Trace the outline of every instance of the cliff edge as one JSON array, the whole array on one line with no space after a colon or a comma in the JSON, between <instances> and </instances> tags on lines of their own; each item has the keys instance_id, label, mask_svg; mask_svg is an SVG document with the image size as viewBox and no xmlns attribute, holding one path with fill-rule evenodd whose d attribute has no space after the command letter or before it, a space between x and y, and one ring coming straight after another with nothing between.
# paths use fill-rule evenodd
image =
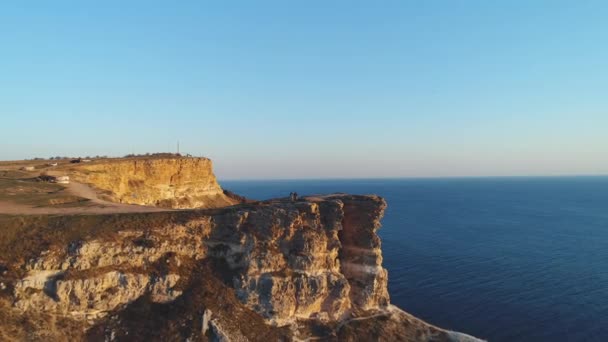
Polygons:
<instances>
[{"instance_id":1,"label":"cliff edge","mask_svg":"<svg viewBox=\"0 0 608 342\"><path fill-rule=\"evenodd\" d=\"M327 341L477 341L470 336L447 331L428 324L391 305L387 288L387 271L383 268L380 241L377 233L386 204L379 196L331 195L305 198L299 201L277 200L215 209L133 214L55 216L0 216L3 234L0 259L2 289L0 293L0 340L122 340L129 341L170 340L193 341L284 341L317 339Z\"/></svg>"},{"instance_id":2,"label":"cliff edge","mask_svg":"<svg viewBox=\"0 0 608 342\"><path fill-rule=\"evenodd\" d=\"M112 201L170 208L199 208L178 210L133 206L91 201L62 202L47 214L41 215L38 207L22 205L0 217L0 341L418 341L479 341L470 336L441 329L418 319L390 304L387 270L383 268L381 242L377 234L387 203L379 196L338 194L306 197L293 201L286 198L255 202L224 193L213 174L211 161L204 158L133 158L58 165L52 172L67 172L77 183L66 185L40 183L36 178L4 176L5 201L0 206L19 200L45 204L77 184L88 183Z\"/></svg>"},{"instance_id":3,"label":"cliff edge","mask_svg":"<svg viewBox=\"0 0 608 342\"><path fill-rule=\"evenodd\" d=\"M205 158L181 157L172 158L136 158L104 159L67 165L62 168L69 173L72 180L90 185L94 188L99 190L102 198L113 202L179 209L194 208L216 208L236 204L240 201L225 195L213 172L212 160Z\"/></svg>"}]
</instances>

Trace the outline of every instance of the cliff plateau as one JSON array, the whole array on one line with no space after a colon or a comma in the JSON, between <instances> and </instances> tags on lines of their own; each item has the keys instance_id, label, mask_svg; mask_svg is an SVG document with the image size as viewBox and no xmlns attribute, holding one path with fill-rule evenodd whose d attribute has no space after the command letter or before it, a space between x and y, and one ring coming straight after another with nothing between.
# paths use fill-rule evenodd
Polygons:
<instances>
[{"instance_id":1,"label":"cliff plateau","mask_svg":"<svg viewBox=\"0 0 608 342\"><path fill-rule=\"evenodd\" d=\"M480 341L474 337L438 328L412 316L390 304L387 270L382 267L381 241L377 234L387 203L379 196L338 194L305 197L297 200L279 199L255 202L224 193L212 172L210 160L202 158L158 158L96 161L77 165L62 165L57 172L68 172L76 181L91 184L113 201L176 208L200 208L178 210L81 212L71 207L57 208L56 214L37 215L30 213L0 215L0 341L389 341Z\"/></svg>"},{"instance_id":2,"label":"cliff plateau","mask_svg":"<svg viewBox=\"0 0 608 342\"><path fill-rule=\"evenodd\" d=\"M319 339L330 341L475 341L472 337L443 330L416 319L390 304L387 288L387 272L382 266L380 241L376 233L386 204L382 198L375 196L332 195L321 197L311 197L295 202L278 200L209 210L110 215L2 217L3 232L12 231L16 239L3 237L4 251L0 260L2 289L0 340L102 340L267 341ZM25 322L29 330L20 330L15 322Z\"/></svg>"}]
</instances>

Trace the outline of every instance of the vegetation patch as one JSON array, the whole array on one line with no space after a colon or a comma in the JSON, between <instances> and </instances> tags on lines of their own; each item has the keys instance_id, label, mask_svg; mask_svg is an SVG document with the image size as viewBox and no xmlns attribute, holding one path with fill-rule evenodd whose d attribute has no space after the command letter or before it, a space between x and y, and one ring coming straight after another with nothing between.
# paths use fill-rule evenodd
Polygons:
<instances>
[{"instance_id":1,"label":"vegetation patch","mask_svg":"<svg viewBox=\"0 0 608 342\"><path fill-rule=\"evenodd\" d=\"M0 201L10 202L22 205L44 207L70 204L85 205L89 200L69 194L64 187L60 185L40 181L36 178L20 178L0 177Z\"/></svg>"}]
</instances>

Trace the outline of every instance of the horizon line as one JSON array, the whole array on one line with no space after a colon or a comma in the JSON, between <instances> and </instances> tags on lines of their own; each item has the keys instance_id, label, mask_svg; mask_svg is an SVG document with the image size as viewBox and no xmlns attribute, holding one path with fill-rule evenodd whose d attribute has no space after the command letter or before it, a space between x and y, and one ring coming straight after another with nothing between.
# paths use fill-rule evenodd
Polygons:
<instances>
[{"instance_id":1,"label":"horizon line","mask_svg":"<svg viewBox=\"0 0 608 342\"><path fill-rule=\"evenodd\" d=\"M546 175L482 175L460 176L398 176L376 177L315 177L293 178L285 178L281 177L275 178L226 178L216 177L218 181L304 181L327 180L401 180L408 179L412 180L421 179L461 179L512 178L570 178L593 177L608 177L608 173L599 173L597 174L568 174Z\"/></svg>"}]
</instances>

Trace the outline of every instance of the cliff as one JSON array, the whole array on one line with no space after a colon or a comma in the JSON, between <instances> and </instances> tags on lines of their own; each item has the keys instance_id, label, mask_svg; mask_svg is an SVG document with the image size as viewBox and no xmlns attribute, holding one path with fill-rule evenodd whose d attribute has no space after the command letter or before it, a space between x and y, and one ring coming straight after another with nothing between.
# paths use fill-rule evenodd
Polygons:
<instances>
[{"instance_id":1,"label":"cliff","mask_svg":"<svg viewBox=\"0 0 608 342\"><path fill-rule=\"evenodd\" d=\"M215 209L133 214L58 216L0 216L3 235L0 244L0 340L107 340L143 341L160 340L191 341L282 341L316 339L327 341L477 341L469 336L444 330L426 323L391 305L387 288L387 272L382 266L381 244L377 232L386 204L379 196L330 195L319 197L308 197L296 202L277 200ZM137 175L145 173L148 167L135 164L115 166L119 168L132 168ZM91 180L111 179L113 171L103 168L103 175ZM127 188L129 181L119 180Z\"/></svg>"},{"instance_id":2,"label":"cliff","mask_svg":"<svg viewBox=\"0 0 608 342\"><path fill-rule=\"evenodd\" d=\"M104 198L114 202L132 204L157 206L167 208L216 208L234 204L239 202L225 195L217 181L212 169L212 161L206 158L133 158L129 159L105 159L87 163L71 164L66 168L70 173L72 180L88 184L101 191Z\"/></svg>"}]
</instances>

